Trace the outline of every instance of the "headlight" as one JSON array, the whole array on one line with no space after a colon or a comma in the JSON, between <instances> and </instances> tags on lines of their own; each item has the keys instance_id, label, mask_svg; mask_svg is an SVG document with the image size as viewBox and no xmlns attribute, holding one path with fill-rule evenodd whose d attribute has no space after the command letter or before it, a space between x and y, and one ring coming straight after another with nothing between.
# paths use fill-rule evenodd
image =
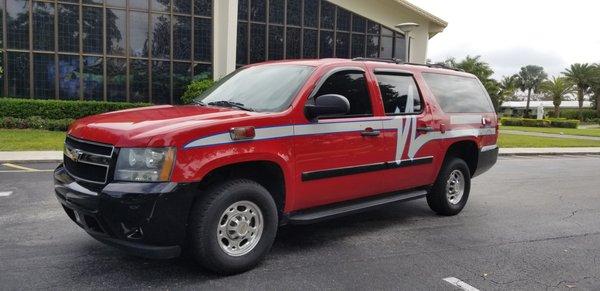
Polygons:
<instances>
[{"instance_id":1,"label":"headlight","mask_svg":"<svg viewBox=\"0 0 600 291\"><path fill-rule=\"evenodd\" d=\"M122 148L119 153L115 173L115 180L122 181L151 182L162 182L169 181L175 158L175 148Z\"/></svg>"}]
</instances>

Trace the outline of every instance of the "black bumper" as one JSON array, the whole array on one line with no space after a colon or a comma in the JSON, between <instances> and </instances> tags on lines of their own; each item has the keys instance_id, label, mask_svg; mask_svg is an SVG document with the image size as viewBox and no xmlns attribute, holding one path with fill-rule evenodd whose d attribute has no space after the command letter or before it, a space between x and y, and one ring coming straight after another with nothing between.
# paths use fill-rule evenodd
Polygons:
<instances>
[{"instance_id":1,"label":"black bumper","mask_svg":"<svg viewBox=\"0 0 600 291\"><path fill-rule=\"evenodd\" d=\"M498 146L493 149L482 151L480 151L478 158L477 168L473 177L480 175L489 170L497 161L497 159L499 150Z\"/></svg>"},{"instance_id":2,"label":"black bumper","mask_svg":"<svg viewBox=\"0 0 600 291\"><path fill-rule=\"evenodd\" d=\"M93 237L102 242L119 248L135 255L152 258L171 258L179 256L185 240L188 216L193 199L192 184L163 183L111 183L95 189L77 182L60 165L54 172L55 194L68 216Z\"/></svg>"}]
</instances>

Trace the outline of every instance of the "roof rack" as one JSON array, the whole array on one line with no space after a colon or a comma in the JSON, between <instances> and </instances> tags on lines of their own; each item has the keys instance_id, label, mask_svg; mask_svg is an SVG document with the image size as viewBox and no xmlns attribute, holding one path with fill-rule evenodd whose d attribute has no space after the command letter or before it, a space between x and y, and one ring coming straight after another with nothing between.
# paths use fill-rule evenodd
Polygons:
<instances>
[{"instance_id":1,"label":"roof rack","mask_svg":"<svg viewBox=\"0 0 600 291\"><path fill-rule=\"evenodd\" d=\"M386 59L388 58L370 58L359 57L351 59L354 61L363 61L382 62L387 63L402 64L407 65L422 66L432 68L438 68L451 70L456 71L460 71L462 72L463 70L455 68L450 67L442 63L425 64L406 62L396 58Z\"/></svg>"}]
</instances>

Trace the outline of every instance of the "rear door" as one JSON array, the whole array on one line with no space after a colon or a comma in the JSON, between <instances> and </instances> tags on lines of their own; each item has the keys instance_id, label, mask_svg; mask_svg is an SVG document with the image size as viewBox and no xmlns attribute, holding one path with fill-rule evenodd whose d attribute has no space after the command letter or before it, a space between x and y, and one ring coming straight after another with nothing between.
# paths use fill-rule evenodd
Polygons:
<instances>
[{"instance_id":1,"label":"rear door","mask_svg":"<svg viewBox=\"0 0 600 291\"><path fill-rule=\"evenodd\" d=\"M386 155L385 140L382 130L383 120L374 114L373 95L368 85L366 74L362 67L334 69L324 76L321 83L317 85L316 91L311 97L329 94L337 94L345 96L350 101L350 113L332 118L321 118L317 121L294 126L295 141L294 146L296 160L297 186L297 192L294 209L301 209L353 199L380 193L386 191L386 185L381 182L381 174L385 164ZM312 102L310 97L306 102Z\"/></svg>"},{"instance_id":2,"label":"rear door","mask_svg":"<svg viewBox=\"0 0 600 291\"><path fill-rule=\"evenodd\" d=\"M376 78L387 119L384 123L384 129L386 133L386 145L388 149L388 169L384 174L386 179L392 186L396 190L408 189L430 184L435 174L434 159L440 158L440 133L436 123L431 117L431 113L425 104L419 87L412 73L390 69L376 69L374 73Z\"/></svg>"}]
</instances>

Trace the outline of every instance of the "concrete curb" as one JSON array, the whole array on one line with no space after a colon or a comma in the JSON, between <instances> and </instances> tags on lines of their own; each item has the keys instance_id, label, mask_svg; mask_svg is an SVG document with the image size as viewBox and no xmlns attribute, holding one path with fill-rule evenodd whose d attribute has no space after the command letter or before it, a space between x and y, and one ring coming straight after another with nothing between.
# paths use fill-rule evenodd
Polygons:
<instances>
[{"instance_id":1,"label":"concrete curb","mask_svg":"<svg viewBox=\"0 0 600 291\"><path fill-rule=\"evenodd\" d=\"M600 155L600 147L596 148L501 148L499 152L499 156L542 156L577 155ZM23 152L0 152L0 163L12 163L16 162L23 163L53 163L62 162L63 155L61 151L27 151Z\"/></svg>"}]
</instances>

